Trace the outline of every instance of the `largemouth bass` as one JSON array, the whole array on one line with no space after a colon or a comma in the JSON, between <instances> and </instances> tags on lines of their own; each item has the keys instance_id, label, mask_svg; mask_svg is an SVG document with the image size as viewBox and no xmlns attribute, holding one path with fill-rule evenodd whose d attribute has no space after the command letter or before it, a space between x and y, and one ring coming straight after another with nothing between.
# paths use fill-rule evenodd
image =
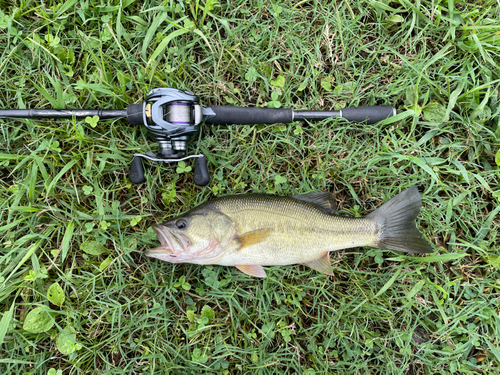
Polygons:
<instances>
[{"instance_id":1,"label":"largemouth bass","mask_svg":"<svg viewBox=\"0 0 500 375\"><path fill-rule=\"evenodd\" d=\"M414 253L430 253L432 249L413 223L421 208L421 199L417 187L413 186L397 195L363 218L355 218L336 215L334 196L330 193L311 193L285 197L262 194L249 194L226 196L208 201L180 216L161 224L152 226L162 246L145 251L147 256L174 263L213 264L236 267L246 274L258 277L267 277L263 266L302 264L327 274L332 274L329 253L341 249L364 246Z\"/></svg>"}]
</instances>

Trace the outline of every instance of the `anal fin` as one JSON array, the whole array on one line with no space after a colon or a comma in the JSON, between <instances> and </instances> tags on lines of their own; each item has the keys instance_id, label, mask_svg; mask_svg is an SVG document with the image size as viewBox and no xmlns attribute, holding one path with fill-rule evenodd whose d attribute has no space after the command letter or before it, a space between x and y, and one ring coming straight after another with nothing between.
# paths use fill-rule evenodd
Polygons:
<instances>
[{"instance_id":1,"label":"anal fin","mask_svg":"<svg viewBox=\"0 0 500 375\"><path fill-rule=\"evenodd\" d=\"M264 278L267 276L265 271L261 265L236 265L235 267L245 274L252 276Z\"/></svg>"},{"instance_id":2,"label":"anal fin","mask_svg":"<svg viewBox=\"0 0 500 375\"><path fill-rule=\"evenodd\" d=\"M312 261L303 264L321 273L323 273L329 275L333 275L333 271L331 266L330 261L329 253L327 252L322 256Z\"/></svg>"}]
</instances>

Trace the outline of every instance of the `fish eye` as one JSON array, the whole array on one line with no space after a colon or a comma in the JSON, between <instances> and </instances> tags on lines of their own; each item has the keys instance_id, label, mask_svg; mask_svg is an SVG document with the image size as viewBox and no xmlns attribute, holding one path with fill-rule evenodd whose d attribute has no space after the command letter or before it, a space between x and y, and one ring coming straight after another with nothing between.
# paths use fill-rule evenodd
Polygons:
<instances>
[{"instance_id":1,"label":"fish eye","mask_svg":"<svg viewBox=\"0 0 500 375\"><path fill-rule=\"evenodd\" d=\"M184 219L180 219L176 221L175 225L176 225L178 229L186 229L188 225L186 220Z\"/></svg>"}]
</instances>

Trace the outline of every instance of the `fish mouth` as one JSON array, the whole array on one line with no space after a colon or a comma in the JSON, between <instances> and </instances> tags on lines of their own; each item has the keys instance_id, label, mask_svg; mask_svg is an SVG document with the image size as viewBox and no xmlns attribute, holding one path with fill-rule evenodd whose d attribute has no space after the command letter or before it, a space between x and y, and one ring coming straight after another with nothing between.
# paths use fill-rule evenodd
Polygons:
<instances>
[{"instance_id":1,"label":"fish mouth","mask_svg":"<svg viewBox=\"0 0 500 375\"><path fill-rule=\"evenodd\" d=\"M157 225L153 225L153 229L157 235L158 238L161 244L161 247L166 249L167 250L172 251L173 249L172 239L172 235L169 229L166 227L162 225L156 224Z\"/></svg>"},{"instance_id":2,"label":"fish mouth","mask_svg":"<svg viewBox=\"0 0 500 375\"><path fill-rule=\"evenodd\" d=\"M189 251L189 247L190 243L182 234L174 233L167 227L160 224L156 224L152 226L160 242L161 246L154 248L146 250L145 255L149 257L157 258L161 259L167 257L175 257L178 253ZM174 241L181 245L182 250L176 250L176 247L174 245Z\"/></svg>"}]
</instances>

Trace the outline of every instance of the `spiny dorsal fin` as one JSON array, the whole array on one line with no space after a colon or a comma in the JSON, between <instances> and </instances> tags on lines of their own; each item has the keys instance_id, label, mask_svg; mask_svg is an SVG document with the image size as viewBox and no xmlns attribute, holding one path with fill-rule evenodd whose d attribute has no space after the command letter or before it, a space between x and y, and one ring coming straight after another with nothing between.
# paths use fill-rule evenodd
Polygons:
<instances>
[{"instance_id":1,"label":"spiny dorsal fin","mask_svg":"<svg viewBox=\"0 0 500 375\"><path fill-rule=\"evenodd\" d=\"M241 235L237 236L236 240L239 241L240 245L239 249L240 249L247 246L253 245L259 243L263 241L270 235L271 231L270 229L258 229L253 231L245 233Z\"/></svg>"},{"instance_id":2,"label":"spiny dorsal fin","mask_svg":"<svg viewBox=\"0 0 500 375\"><path fill-rule=\"evenodd\" d=\"M245 274L252 276L264 278L267 276L266 273L261 265L236 265L235 267Z\"/></svg>"},{"instance_id":3,"label":"spiny dorsal fin","mask_svg":"<svg viewBox=\"0 0 500 375\"><path fill-rule=\"evenodd\" d=\"M331 267L329 253L327 252L321 257L312 261L303 264L321 273L323 273L329 275L333 275L333 271Z\"/></svg>"},{"instance_id":4,"label":"spiny dorsal fin","mask_svg":"<svg viewBox=\"0 0 500 375\"><path fill-rule=\"evenodd\" d=\"M335 197L332 193L328 192L310 192L310 193L295 195L291 196L292 198L304 201L309 203L315 206L322 211L326 213L332 214L336 213Z\"/></svg>"}]
</instances>

